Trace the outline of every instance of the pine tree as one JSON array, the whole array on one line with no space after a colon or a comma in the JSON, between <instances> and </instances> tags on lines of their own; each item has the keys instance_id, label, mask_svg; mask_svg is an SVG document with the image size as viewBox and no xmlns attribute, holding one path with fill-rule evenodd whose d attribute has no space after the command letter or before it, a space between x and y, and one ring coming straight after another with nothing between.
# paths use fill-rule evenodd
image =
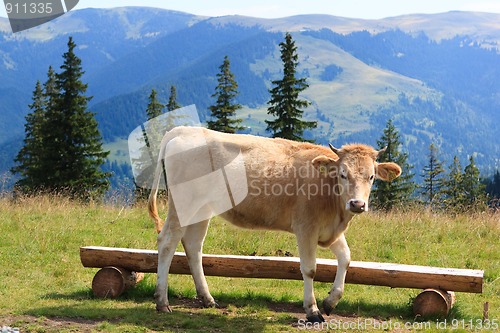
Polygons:
<instances>
[{"instance_id":1,"label":"pine tree","mask_svg":"<svg viewBox=\"0 0 500 333\"><path fill-rule=\"evenodd\" d=\"M149 196L150 190L143 187L144 186L151 183L153 179L150 179L154 173L154 167L156 164L157 154L154 153L160 148L158 147L164 133L161 127L161 122L156 121L150 121L163 114L164 105L158 101L156 89L152 89L149 97L149 101L146 110L147 120L148 118L147 128L142 126L142 132L145 145L141 149L141 157L136 161L134 161L134 167L137 173L136 176L140 179L134 179L135 190L134 192L136 201L146 200Z\"/></svg>"},{"instance_id":2,"label":"pine tree","mask_svg":"<svg viewBox=\"0 0 500 333\"><path fill-rule=\"evenodd\" d=\"M44 120L31 119L28 127L40 125L39 134L43 148L38 151L31 151L31 158L43 179L40 183L23 189L23 191L41 190L47 193L55 193L85 200L101 197L109 186L108 178L109 174L102 172L100 168L109 152L103 151L100 133L93 113L87 111L87 103L91 98L84 95L88 86L80 81L83 74L81 60L73 53L76 45L70 36L68 43L68 50L63 56L64 62L61 68L61 73L56 74L49 68L49 78L45 86L45 105ZM19 167L25 169L31 166L21 165ZM23 174L18 168L15 172Z\"/></svg>"},{"instance_id":3,"label":"pine tree","mask_svg":"<svg viewBox=\"0 0 500 333\"><path fill-rule=\"evenodd\" d=\"M391 182L383 182L376 179L375 186L372 197L374 206L380 209L389 210L395 207L408 203L416 187L412 179L414 175L411 172L412 166L407 162L408 158L408 154L400 152L401 139L399 134L391 119L389 120L381 138L377 142L379 149L386 147L385 152L379 156L379 162L393 162L397 164L402 168L402 175Z\"/></svg>"},{"instance_id":4,"label":"pine tree","mask_svg":"<svg viewBox=\"0 0 500 333\"><path fill-rule=\"evenodd\" d=\"M462 183L463 175L461 165L459 160L457 156L454 156L453 162L449 167L449 173L445 177L443 181L442 192L444 196L444 200L445 206L449 209L458 211L462 209L464 204L464 198L462 188Z\"/></svg>"},{"instance_id":5,"label":"pine tree","mask_svg":"<svg viewBox=\"0 0 500 333\"><path fill-rule=\"evenodd\" d=\"M177 103L177 96L176 87L173 85L172 85L170 90L170 94L169 99L167 105L167 109L168 111L172 111L176 109L181 108L181 105Z\"/></svg>"},{"instance_id":6,"label":"pine tree","mask_svg":"<svg viewBox=\"0 0 500 333\"><path fill-rule=\"evenodd\" d=\"M76 45L70 36L68 43L68 51L62 55L64 60L60 73L56 75L57 85L60 95L56 117L56 122L67 124L68 128L63 128L63 135L59 138L62 146L60 158L54 161L59 163L60 178L54 183L56 188L61 186L69 189L71 195L84 199L88 199L101 196L109 187L108 174L101 171L101 167L110 151L103 151L102 144L102 139L94 113L87 110L87 103L93 98L85 96L88 85L80 81L84 73L81 64L81 60L74 52ZM56 139L55 144L56 151L58 143ZM57 116L62 116L60 120L57 120Z\"/></svg>"},{"instance_id":7,"label":"pine tree","mask_svg":"<svg viewBox=\"0 0 500 333\"><path fill-rule=\"evenodd\" d=\"M147 132L146 134L146 128L143 128L143 135L150 154L155 151L159 151L159 145L163 137L165 130L162 122L157 120L151 121L164 113L163 109L166 108L164 104L160 103L157 97L157 93L155 89L152 89L149 98L149 102L146 109L146 113L148 121Z\"/></svg>"},{"instance_id":8,"label":"pine tree","mask_svg":"<svg viewBox=\"0 0 500 333\"><path fill-rule=\"evenodd\" d=\"M234 103L235 97L239 94L238 89L238 85L230 68L230 62L228 56L225 56L223 63L219 68L221 72L217 74L218 82L215 92L212 96L217 98L215 105L209 107L212 117L216 120L207 121L208 128L214 130L227 133L233 133L244 128L240 125L243 119L235 119L236 111L242 108L241 104Z\"/></svg>"},{"instance_id":9,"label":"pine tree","mask_svg":"<svg viewBox=\"0 0 500 333\"><path fill-rule=\"evenodd\" d=\"M423 187L423 194L426 200L425 201L429 204L431 208L434 208L435 202L439 200L440 195L443 181L443 177L444 169L442 164L437 157L438 153L438 149L432 143L429 147L429 162L423 169L424 184Z\"/></svg>"},{"instance_id":10,"label":"pine tree","mask_svg":"<svg viewBox=\"0 0 500 333\"><path fill-rule=\"evenodd\" d=\"M152 89L152 90L149 96L149 103L147 106L146 112L147 116L147 119L150 120L159 116L163 113L164 105L158 101L157 97L157 93L155 89Z\"/></svg>"},{"instance_id":11,"label":"pine tree","mask_svg":"<svg viewBox=\"0 0 500 333\"><path fill-rule=\"evenodd\" d=\"M48 75L47 73L48 78L44 86L44 94L45 106L46 110L51 110L56 109L59 98L60 91L57 85L57 81L56 74L52 67L53 66L49 66Z\"/></svg>"},{"instance_id":12,"label":"pine tree","mask_svg":"<svg viewBox=\"0 0 500 333\"><path fill-rule=\"evenodd\" d=\"M158 146L164 134L163 128L162 130L161 126L161 122L153 121L148 123L148 128L146 134L146 128L143 128L143 136L146 142L147 148L149 150L148 154L157 149L160 150ZM146 109L147 120L149 121L162 115L164 111L165 105L159 102L156 90L152 88L149 98L149 102Z\"/></svg>"},{"instance_id":13,"label":"pine tree","mask_svg":"<svg viewBox=\"0 0 500 333\"><path fill-rule=\"evenodd\" d=\"M487 197L486 196L485 185L481 182L479 169L476 167L475 162L472 155L469 159L469 164L465 167L462 180L461 185L464 195L464 201L466 208L471 209L478 209L483 210L486 206Z\"/></svg>"},{"instance_id":14,"label":"pine tree","mask_svg":"<svg viewBox=\"0 0 500 333\"><path fill-rule=\"evenodd\" d=\"M16 188L25 193L29 191L38 192L43 182L43 174L40 170L39 155L43 150L43 145L41 133L41 128L45 119L45 105L43 89L39 80L37 82L32 99L33 103L28 106L32 111L26 115L24 146L20 150L14 160L17 165L11 169L11 173L16 173L20 175L20 179L16 183Z\"/></svg>"},{"instance_id":15,"label":"pine tree","mask_svg":"<svg viewBox=\"0 0 500 333\"><path fill-rule=\"evenodd\" d=\"M272 132L272 136L298 141L306 141L303 136L305 130L318 127L315 121L302 121L303 109L311 104L307 101L299 98L299 94L309 86L304 78L296 79L296 69L298 65L298 60L297 49L290 33L286 33L285 37L285 41L279 44L281 49L281 57L283 64L283 79L272 81L274 87L270 90L271 98L269 102L268 114L273 116L277 119L270 121L266 120L267 126L267 130Z\"/></svg>"}]
</instances>

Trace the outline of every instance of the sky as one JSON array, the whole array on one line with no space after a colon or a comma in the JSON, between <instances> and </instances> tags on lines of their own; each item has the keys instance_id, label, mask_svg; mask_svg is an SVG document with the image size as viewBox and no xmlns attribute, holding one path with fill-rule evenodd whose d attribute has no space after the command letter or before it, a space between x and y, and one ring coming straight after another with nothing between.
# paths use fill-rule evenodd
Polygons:
<instances>
[{"instance_id":1,"label":"sky","mask_svg":"<svg viewBox=\"0 0 500 333\"><path fill-rule=\"evenodd\" d=\"M407 14L420 13L437 13L455 10L464 11L477 11L495 13L500 13L500 0L251 0L247 1L229 0L94 0L80 0L75 9L80 9L89 7L100 8L105 8L125 6L140 6L155 7L181 11L193 14L208 16L241 15L265 18L273 18L304 14L325 14L353 18L376 19ZM0 16L6 17L5 7L0 5Z\"/></svg>"}]
</instances>

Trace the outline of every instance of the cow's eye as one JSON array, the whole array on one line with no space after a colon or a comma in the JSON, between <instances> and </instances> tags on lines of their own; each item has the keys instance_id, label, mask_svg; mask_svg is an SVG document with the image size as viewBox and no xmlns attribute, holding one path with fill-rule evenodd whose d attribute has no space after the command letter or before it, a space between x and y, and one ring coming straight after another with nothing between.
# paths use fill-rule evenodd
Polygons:
<instances>
[{"instance_id":1,"label":"cow's eye","mask_svg":"<svg viewBox=\"0 0 500 333\"><path fill-rule=\"evenodd\" d=\"M370 179L371 182L374 178L374 175L371 175L369 179Z\"/></svg>"}]
</instances>

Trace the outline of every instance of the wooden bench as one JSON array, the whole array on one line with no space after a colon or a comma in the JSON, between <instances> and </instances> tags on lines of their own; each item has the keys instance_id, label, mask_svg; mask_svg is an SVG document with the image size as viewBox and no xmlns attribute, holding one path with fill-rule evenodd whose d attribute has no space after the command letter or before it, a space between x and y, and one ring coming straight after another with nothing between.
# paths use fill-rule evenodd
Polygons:
<instances>
[{"instance_id":1,"label":"wooden bench","mask_svg":"<svg viewBox=\"0 0 500 333\"><path fill-rule=\"evenodd\" d=\"M383 263L352 261L348 270L345 283L384 286L395 288L408 288L425 289L414 300L413 308L416 315L447 314L453 305L455 298L454 292L482 293L484 271L480 270L460 269ZM80 248L81 261L84 267L103 268L95 274L92 284L92 288L96 297L116 297L129 287L142 279L143 273L157 273L158 255L157 251L151 250L87 246ZM217 255L203 254L203 267L206 276L214 276L254 278L287 279L302 280L299 257L280 257ZM333 282L337 268L337 260L318 258L315 281L326 282ZM190 274L186 255L180 252L176 252L170 268L170 274Z\"/></svg>"}]
</instances>

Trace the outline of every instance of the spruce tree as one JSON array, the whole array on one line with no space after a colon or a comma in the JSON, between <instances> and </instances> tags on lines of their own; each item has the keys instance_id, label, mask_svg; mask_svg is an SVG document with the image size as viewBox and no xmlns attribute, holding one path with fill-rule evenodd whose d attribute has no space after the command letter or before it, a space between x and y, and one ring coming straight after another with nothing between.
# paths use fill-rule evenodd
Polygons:
<instances>
[{"instance_id":1,"label":"spruce tree","mask_svg":"<svg viewBox=\"0 0 500 333\"><path fill-rule=\"evenodd\" d=\"M11 173L16 173L20 175L20 179L16 183L16 188L22 192L26 193L30 191L34 192L38 192L43 183L44 177L43 172L41 172L39 160L44 146L42 141L41 128L45 119L45 103L43 89L39 80L37 83L32 98L33 103L29 105L31 112L26 116L24 145L20 150L14 160L17 165L11 169Z\"/></svg>"},{"instance_id":2,"label":"spruce tree","mask_svg":"<svg viewBox=\"0 0 500 333\"><path fill-rule=\"evenodd\" d=\"M82 69L81 60L74 52L76 45L71 37L69 37L67 52L63 54L64 61L60 73L56 74L57 86L60 96L58 107L55 114L55 124L60 123L68 126L62 129L62 135L54 143L57 152L59 139L62 147L60 147L61 157L57 160L61 178L54 182L55 187L68 188L71 195L84 199L94 198L102 195L109 188L108 174L100 170L110 151L103 151L102 139L94 113L87 110L87 105L92 97L85 96L88 85L83 83L81 79L84 73Z\"/></svg>"},{"instance_id":3,"label":"spruce tree","mask_svg":"<svg viewBox=\"0 0 500 333\"><path fill-rule=\"evenodd\" d=\"M146 109L147 119L150 120L159 116L163 113L164 105L158 101L157 97L157 93L155 89L152 89L152 90L149 96L149 102Z\"/></svg>"},{"instance_id":4,"label":"spruce tree","mask_svg":"<svg viewBox=\"0 0 500 333\"><path fill-rule=\"evenodd\" d=\"M57 85L57 81L56 74L52 67L53 66L49 66L48 75L47 73L48 78L44 86L44 93L45 107L47 110L51 110L56 109L59 98L60 91Z\"/></svg>"},{"instance_id":5,"label":"spruce tree","mask_svg":"<svg viewBox=\"0 0 500 333\"><path fill-rule=\"evenodd\" d=\"M155 89L152 89L149 97L149 101L146 109L146 113L148 122L147 129L143 127L143 137L146 142L148 152L147 153L152 159L153 155L150 154L154 151L159 151L159 145L165 133L165 129L161 121L155 120L151 121L164 113L163 109L166 108L164 104L160 103L157 97L157 93Z\"/></svg>"},{"instance_id":6,"label":"spruce tree","mask_svg":"<svg viewBox=\"0 0 500 333\"><path fill-rule=\"evenodd\" d=\"M411 172L412 166L407 162L408 158L407 153L400 152L401 142L401 138L391 119L389 119L381 137L377 142L379 149L386 147L386 151L379 156L379 162L393 162L397 164L402 168L402 175L391 182L375 181L375 187L372 196L374 206L380 209L389 210L409 202L412 195L415 189L415 184L412 180L413 176Z\"/></svg>"},{"instance_id":7,"label":"spruce tree","mask_svg":"<svg viewBox=\"0 0 500 333\"><path fill-rule=\"evenodd\" d=\"M181 106L177 101L177 96L176 87L173 85L172 85L170 90L170 94L169 99L167 105L167 109L168 111L172 111L176 109L181 108Z\"/></svg>"},{"instance_id":8,"label":"spruce tree","mask_svg":"<svg viewBox=\"0 0 500 333\"><path fill-rule=\"evenodd\" d=\"M68 43L68 50L63 56L64 61L59 74L56 74L49 68L49 78L45 86L45 105L44 120L37 123L40 125L39 132L43 148L38 151L32 151L32 161L44 179L39 183L23 190L27 191L40 190L46 193L66 195L70 197L86 200L102 196L109 186L108 178L109 174L102 172L100 168L109 153L102 150L102 141L94 115L87 110L87 103L91 98L84 95L88 86L80 81L83 74L81 60L73 53L76 45L70 36ZM18 168L13 172L22 173ZM19 165L25 169L29 166ZM29 126L33 126L32 119Z\"/></svg>"},{"instance_id":9,"label":"spruce tree","mask_svg":"<svg viewBox=\"0 0 500 333\"><path fill-rule=\"evenodd\" d=\"M479 169L476 167L475 162L473 156L470 156L469 160L469 164L465 167L461 184L462 190L463 190L465 207L468 209L478 209L482 210L485 209L486 205L487 198L485 189L485 185L481 182Z\"/></svg>"},{"instance_id":10,"label":"spruce tree","mask_svg":"<svg viewBox=\"0 0 500 333\"><path fill-rule=\"evenodd\" d=\"M433 208L440 197L443 180L443 176L444 170L442 163L438 158L438 150L433 143L429 147L429 156L428 163L423 169L423 194L425 198L425 202L430 205L431 208Z\"/></svg>"},{"instance_id":11,"label":"spruce tree","mask_svg":"<svg viewBox=\"0 0 500 333\"><path fill-rule=\"evenodd\" d=\"M218 84L212 97L216 97L217 99L215 104L209 107L213 120L207 121L208 128L214 130L227 133L233 133L244 128L240 125L243 119L234 118L237 110L243 107L239 104L235 103L234 100L239 93L238 90L238 85L230 68L230 62L228 56L225 56L223 63L219 68L221 72L217 74Z\"/></svg>"},{"instance_id":12,"label":"spruce tree","mask_svg":"<svg viewBox=\"0 0 500 333\"><path fill-rule=\"evenodd\" d=\"M298 58L297 49L290 33L286 33L285 37L285 41L279 44L281 49L281 59L283 63L283 79L272 81L274 87L270 90L271 98L269 102L268 114L274 116L276 120L266 120L267 130L272 132L272 136L298 141L307 141L303 138L304 130L318 127L316 122L302 120L303 113L303 109L310 105L308 101L299 98L299 94L309 86L304 78L296 78L296 69L298 65Z\"/></svg>"},{"instance_id":13,"label":"spruce tree","mask_svg":"<svg viewBox=\"0 0 500 333\"><path fill-rule=\"evenodd\" d=\"M140 161L146 161L149 157L149 159L153 159L153 153L157 148L164 134L164 131L161 125L161 121L155 120L154 119L162 115L164 111L165 105L159 102L156 90L152 89L150 94L148 98L148 103L145 111L148 122L141 126L143 135L141 141L144 140L145 146L142 148Z\"/></svg>"},{"instance_id":14,"label":"spruce tree","mask_svg":"<svg viewBox=\"0 0 500 333\"><path fill-rule=\"evenodd\" d=\"M464 199L462 187L462 183L463 175L461 165L459 160L457 156L454 156L452 164L449 167L449 171L443 180L442 193L444 195L444 199L445 207L451 210L460 211L463 207L464 203Z\"/></svg>"},{"instance_id":15,"label":"spruce tree","mask_svg":"<svg viewBox=\"0 0 500 333\"><path fill-rule=\"evenodd\" d=\"M158 146L164 134L164 132L160 122L156 120L150 121L151 120L158 117L163 114L163 110L166 106L158 101L156 89L152 89L149 97L149 101L145 111L147 116L147 128L142 126L142 132L145 145L141 149L141 154L139 159L133 162L136 169L138 179L134 179L135 191L134 193L136 201L146 200L149 196L150 190L144 187L150 185L152 181L151 177L154 175L154 168L156 164L157 155L156 151L160 151Z\"/></svg>"}]
</instances>

